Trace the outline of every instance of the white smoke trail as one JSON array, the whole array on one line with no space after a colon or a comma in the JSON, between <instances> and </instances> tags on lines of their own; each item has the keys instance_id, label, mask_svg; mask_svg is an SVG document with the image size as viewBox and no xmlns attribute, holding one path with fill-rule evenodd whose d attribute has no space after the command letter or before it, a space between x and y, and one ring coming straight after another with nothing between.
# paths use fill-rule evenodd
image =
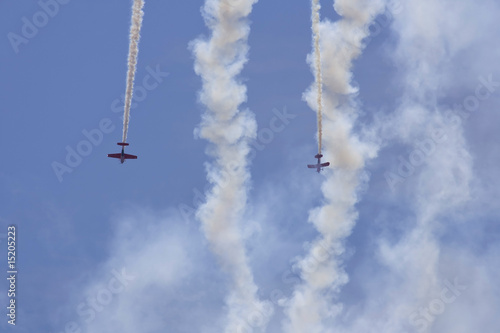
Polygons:
<instances>
[{"instance_id":1,"label":"white smoke trail","mask_svg":"<svg viewBox=\"0 0 500 333\"><path fill-rule=\"evenodd\" d=\"M332 296L347 282L348 278L342 266L342 256L344 252L344 241L350 234L357 218L357 213L354 206L357 202L357 188L363 178L362 170L366 159L375 156L377 149L361 142L352 130L358 111L340 100L347 100L355 90L351 85L351 69L353 60L359 56L363 48L363 39L369 35L368 27L374 18L383 8L383 1L349 0L336 0L334 7L338 14L344 17L340 21L333 23L326 21L319 24L323 65L323 83L325 87L323 98L325 111L323 121L324 130L323 141L326 149L325 153L330 160L333 171L326 174L327 178L321 187L326 204L311 211L309 218L321 235L311 246L308 254L297 263L301 273L302 283L296 287L286 309L287 320L284 324L285 331L291 333L321 333L327 330L324 321L335 316L340 310L342 306L332 303ZM312 86L305 94L305 98L310 106L314 108L318 98L317 93ZM315 70L315 63L311 61L312 70Z\"/></svg>"},{"instance_id":2,"label":"white smoke trail","mask_svg":"<svg viewBox=\"0 0 500 333\"><path fill-rule=\"evenodd\" d=\"M123 130L122 142L126 142L128 129L130 111L133 94L133 89L136 70L138 51L138 47L142 23L144 12L143 13L144 0L134 0L132 14L130 33L130 39L128 61L128 67L126 88L124 109Z\"/></svg>"},{"instance_id":3,"label":"white smoke trail","mask_svg":"<svg viewBox=\"0 0 500 333\"><path fill-rule=\"evenodd\" d=\"M191 44L195 57L195 72L202 77L203 86L199 96L200 100L206 107L199 130L199 136L210 142L208 153L215 158L214 162L207 166L208 180L213 184L213 188L207 195L207 200L198 210L196 216L202 223L202 228L222 268L230 275L231 281L230 291L226 301L229 312L225 332L251 332L255 329L260 332L267 324L269 312L265 304L258 299L257 290L246 254L239 224L246 206L248 186L250 179L247 156L250 151L249 140L256 137L256 124L253 114L247 110L237 110L246 99L246 87L238 82L236 78L247 61L248 48L247 41L250 30L247 18L257 0L206 0L202 13L206 23L212 33L209 40L198 39Z\"/></svg>"},{"instance_id":4,"label":"white smoke trail","mask_svg":"<svg viewBox=\"0 0 500 333\"><path fill-rule=\"evenodd\" d=\"M318 154L321 154L322 150L322 115L323 111L322 92L322 82L321 63L320 40L319 24L320 22L320 12L321 7L318 0L312 0L312 25L314 45L315 63L315 77L317 88L317 117L318 139Z\"/></svg>"}]
</instances>

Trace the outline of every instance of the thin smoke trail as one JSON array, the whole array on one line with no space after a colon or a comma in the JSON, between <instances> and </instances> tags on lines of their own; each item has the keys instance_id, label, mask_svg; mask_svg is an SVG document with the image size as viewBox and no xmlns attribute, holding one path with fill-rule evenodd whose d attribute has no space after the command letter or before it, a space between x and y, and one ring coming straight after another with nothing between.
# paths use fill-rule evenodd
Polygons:
<instances>
[{"instance_id":1,"label":"thin smoke trail","mask_svg":"<svg viewBox=\"0 0 500 333\"><path fill-rule=\"evenodd\" d=\"M312 210L309 216L309 222L315 226L320 235L310 246L308 253L297 262L302 281L295 289L292 297L288 301L285 311L287 318L284 324L284 331L288 333L321 333L329 331L324 322L333 318L341 311L341 305L333 302L333 297L349 279L343 267L343 256L345 252L345 240L351 233L358 215L355 206L358 201L358 187L363 181L363 169L367 158L375 157L376 147L362 142L353 131L358 110L349 103L341 102L349 99L355 90L351 85L353 61L360 55L363 48L363 39L369 35L368 27L374 18L383 8L383 1L345 0L336 0L334 7L342 19L334 23L327 20L318 24L321 37L323 97L325 112L321 122L324 127L323 140L324 148L330 159L333 172L327 173L322 188L325 204ZM303 95L311 108L317 107L317 93L313 87ZM310 61L311 69L316 71L316 62Z\"/></svg>"},{"instance_id":2,"label":"thin smoke trail","mask_svg":"<svg viewBox=\"0 0 500 333\"><path fill-rule=\"evenodd\" d=\"M318 141L318 154L321 154L322 150L322 115L323 111L322 92L322 81L321 64L320 41L320 34L319 30L320 16L319 12L321 7L318 0L312 0L312 26L314 42L315 66L315 77L317 88L317 119Z\"/></svg>"},{"instance_id":3,"label":"thin smoke trail","mask_svg":"<svg viewBox=\"0 0 500 333\"><path fill-rule=\"evenodd\" d=\"M257 0L206 0L202 13L206 24L211 29L211 37L207 39L200 38L191 43L191 47L195 56L195 72L202 77L202 89L199 94L199 99L206 108L202 121L197 131L199 136L209 142L208 154L214 157L214 161L207 165L207 177L213 188L207 194L206 202L200 206L196 214L202 225L201 227L221 267L230 277L229 295L226 299L228 317L225 327L225 333L262 331L267 323L270 312L265 303L260 301L257 296L257 287L248 261L240 228L247 201L248 184L251 178L248 169L249 140L256 137L256 123L253 114L247 110L239 110L240 105L246 101L246 87L236 79L247 61L248 49L247 41L250 30L247 18Z\"/></svg>"},{"instance_id":4,"label":"thin smoke trail","mask_svg":"<svg viewBox=\"0 0 500 333\"><path fill-rule=\"evenodd\" d=\"M124 109L123 130L122 142L126 142L128 129L130 112L133 93L134 82L136 70L138 51L138 47L142 23L144 12L143 13L144 0L134 0L130 32L130 39L128 61L128 67L126 88Z\"/></svg>"}]
</instances>

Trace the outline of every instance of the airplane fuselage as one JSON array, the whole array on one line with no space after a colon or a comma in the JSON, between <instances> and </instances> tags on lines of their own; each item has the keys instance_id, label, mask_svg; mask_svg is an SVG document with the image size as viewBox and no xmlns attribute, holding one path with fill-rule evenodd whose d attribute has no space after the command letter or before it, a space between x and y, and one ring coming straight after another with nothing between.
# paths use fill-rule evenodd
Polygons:
<instances>
[{"instance_id":1,"label":"airplane fuselage","mask_svg":"<svg viewBox=\"0 0 500 333\"><path fill-rule=\"evenodd\" d=\"M308 168L316 169L319 174L324 166L325 168L331 164L329 162L321 163L321 159L323 156L322 154L318 154L314 157L317 158L317 164L315 165L308 165Z\"/></svg>"},{"instance_id":2,"label":"airplane fuselage","mask_svg":"<svg viewBox=\"0 0 500 333\"><path fill-rule=\"evenodd\" d=\"M316 159L318 160L317 163L316 168L317 166L317 173L320 173L321 171L321 162L320 160L321 158Z\"/></svg>"}]
</instances>

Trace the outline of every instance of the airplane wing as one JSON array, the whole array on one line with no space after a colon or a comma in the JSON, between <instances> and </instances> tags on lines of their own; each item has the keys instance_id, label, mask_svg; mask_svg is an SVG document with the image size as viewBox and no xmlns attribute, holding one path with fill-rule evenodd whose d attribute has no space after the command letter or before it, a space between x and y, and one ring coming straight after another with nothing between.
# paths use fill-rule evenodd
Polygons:
<instances>
[{"instance_id":1,"label":"airplane wing","mask_svg":"<svg viewBox=\"0 0 500 333\"><path fill-rule=\"evenodd\" d=\"M108 154L108 157L121 159L121 154L119 153L115 153L117 154Z\"/></svg>"},{"instance_id":2,"label":"airplane wing","mask_svg":"<svg viewBox=\"0 0 500 333\"><path fill-rule=\"evenodd\" d=\"M308 168L317 168L317 166L315 165L307 165Z\"/></svg>"},{"instance_id":3,"label":"airplane wing","mask_svg":"<svg viewBox=\"0 0 500 333\"><path fill-rule=\"evenodd\" d=\"M124 154L124 159L137 159L137 156L135 155L128 154Z\"/></svg>"},{"instance_id":4,"label":"airplane wing","mask_svg":"<svg viewBox=\"0 0 500 333\"><path fill-rule=\"evenodd\" d=\"M326 167L330 165L330 163L329 162L325 162L325 163L320 164L320 167Z\"/></svg>"}]
</instances>

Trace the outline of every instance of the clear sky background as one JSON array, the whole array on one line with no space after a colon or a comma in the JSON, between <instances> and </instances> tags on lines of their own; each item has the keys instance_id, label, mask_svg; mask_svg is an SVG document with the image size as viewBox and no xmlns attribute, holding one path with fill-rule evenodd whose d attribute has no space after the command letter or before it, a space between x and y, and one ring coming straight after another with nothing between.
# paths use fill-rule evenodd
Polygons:
<instances>
[{"instance_id":1,"label":"clear sky background","mask_svg":"<svg viewBox=\"0 0 500 333\"><path fill-rule=\"evenodd\" d=\"M43 9L37 1L0 1L0 237L11 224L17 225L18 302L16 327L6 324L7 281L0 283L0 330L23 332L107 332L118 327L121 332L221 332L226 312L224 305L228 281L209 248L193 212L202 201L206 186L207 143L195 136L204 108L196 99L202 83L194 71L190 41L209 33L200 14L202 0L146 1L135 86L155 85L145 96L136 95L130 121L127 152L139 158L122 164L105 156L119 151L116 142L121 141L123 104L130 25L131 1L68 1L26 42L13 47L8 34L23 35L23 17L30 21ZM368 161L357 207L359 217L342 258L349 280L331 301L344 306L340 314L331 318L327 325L342 332L358 332L371 326L386 332L474 332L496 332L499 328L500 292L498 288L500 247L498 166L500 162L499 137L500 78L499 1L411 1L396 14L378 17L362 55L354 63L352 85L359 87L359 93L352 97L361 113L354 131L379 147L376 157ZM324 177L306 168L316 152L316 117L301 97L314 79L305 57L311 52L310 4L308 0L288 1L260 0L252 11L249 60L240 77L248 89L248 101L242 106L254 112L259 128L251 166L252 184L242 228L260 299L270 301L274 310L266 332L282 332L283 300L290 297L300 278L294 267L295 257L302 256L318 234L308 220L309 211L322 203L321 184ZM424 163L395 185L387 181L388 173L397 174L402 159L406 159L430 133L423 130L432 125L452 126L443 120L455 104L471 102L481 84L480 93L490 92L466 117L460 116L449 137ZM440 298L440 291L458 278L467 288L429 321L422 315L411 315ZM92 309L91 302L123 268L134 278L101 307ZM87 131L96 132L102 122L109 124L109 133L96 134L92 150L72 167L67 164L68 151L83 147ZM437 192L439 196L428 234L433 243L409 240ZM322 19L339 20L331 1L322 1ZM428 278L438 290L416 299L412 292L424 286ZM437 255L432 278L425 275L427 250ZM0 238L0 265L6 276L6 239ZM272 122L286 114L282 131L269 131ZM454 185L432 188L432 184L449 176ZM71 170L58 175L53 163L65 164ZM157 82L148 74L160 71ZM485 88L483 80L495 82Z\"/></svg>"}]
</instances>

